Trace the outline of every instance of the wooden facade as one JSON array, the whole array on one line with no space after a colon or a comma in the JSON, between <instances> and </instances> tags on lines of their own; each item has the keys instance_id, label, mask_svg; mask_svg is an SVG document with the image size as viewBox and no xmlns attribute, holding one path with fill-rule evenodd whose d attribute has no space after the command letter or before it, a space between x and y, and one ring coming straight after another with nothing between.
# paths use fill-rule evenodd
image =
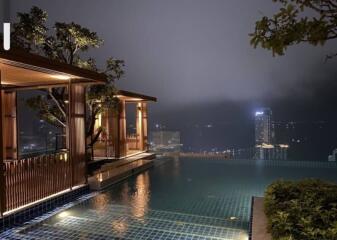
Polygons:
<instances>
[{"instance_id":1,"label":"wooden facade","mask_svg":"<svg viewBox=\"0 0 337 240\"><path fill-rule=\"evenodd\" d=\"M10 51L0 51L0 81L1 85L0 96L0 167L0 202L0 217L21 208L54 195L81 185L87 183L85 124L86 107L85 102L86 84L100 84L106 82L106 76L101 74L77 68L18 50ZM55 87L65 87L68 97L67 106L66 149L53 153L24 158L19 155L18 147L17 112L17 91L29 89L52 88Z\"/></svg>"},{"instance_id":2,"label":"wooden facade","mask_svg":"<svg viewBox=\"0 0 337 240\"><path fill-rule=\"evenodd\" d=\"M96 127L102 127L106 130L101 136L98 142L94 145L93 152L93 159L117 159L122 158L148 150L148 119L147 106L149 101L156 101L156 98L144 95L126 91L119 91L117 96L119 100L117 109L106 109L102 114ZM127 133L126 118L126 106L129 104L133 104L135 108L136 118L135 123L136 129L136 133Z\"/></svg>"}]
</instances>

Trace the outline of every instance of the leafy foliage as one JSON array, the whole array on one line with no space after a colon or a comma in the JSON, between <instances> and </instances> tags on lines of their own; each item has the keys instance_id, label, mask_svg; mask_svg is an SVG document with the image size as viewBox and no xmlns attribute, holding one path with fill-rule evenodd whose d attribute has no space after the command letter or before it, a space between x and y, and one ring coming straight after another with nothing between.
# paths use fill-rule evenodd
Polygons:
<instances>
[{"instance_id":1,"label":"leafy foliage","mask_svg":"<svg viewBox=\"0 0 337 240\"><path fill-rule=\"evenodd\" d=\"M267 189L265 195L265 210L268 220L268 228L275 240L293 239L300 240L320 240L337 239L337 185L335 184L313 179L307 179L298 182L288 181L278 181L270 185Z\"/></svg>"},{"instance_id":2,"label":"leafy foliage","mask_svg":"<svg viewBox=\"0 0 337 240\"><path fill-rule=\"evenodd\" d=\"M115 81L121 78L124 73L124 61L117 59L111 57L107 59L105 69L101 70L96 66L96 61L92 58L83 59L82 54L93 48L98 48L103 44L103 40L99 38L97 34L82 26L73 22L69 23L56 22L51 30L46 27L47 13L39 8L34 6L29 13L18 13L18 22L14 24L13 39L14 45L26 49L27 51L36 53L57 61L105 74L108 80L107 84L103 85L88 87L87 96L87 106L88 112L86 137L90 137L91 141L87 145L92 146L104 129L99 129L94 133L94 125L98 115L102 112L105 107L115 107L117 98L113 97L116 95ZM67 114L66 101L68 97L68 91L64 88L51 88L49 89L40 89L46 94L31 98L27 101L27 105L38 112L41 118L53 125L65 127Z\"/></svg>"},{"instance_id":3,"label":"leafy foliage","mask_svg":"<svg viewBox=\"0 0 337 240\"><path fill-rule=\"evenodd\" d=\"M103 42L98 36L96 32L91 32L90 30L72 22L68 24L64 23L56 22L54 26L55 35L47 37L43 46L44 53L50 58L64 62L73 65L77 65L77 63L80 59L79 52L83 52L87 51L91 48L96 48L100 47Z\"/></svg>"},{"instance_id":4,"label":"leafy foliage","mask_svg":"<svg viewBox=\"0 0 337 240\"><path fill-rule=\"evenodd\" d=\"M315 46L318 45L323 45L329 40L337 38L337 2L334 0L274 0L272 1L281 3L282 5L278 12L271 17L263 16L260 20L256 22L254 33L250 34L251 38L251 43L254 47L261 46L261 47L272 51L273 55L283 55L288 46L289 46L305 42ZM334 54L329 56L329 58L335 56Z\"/></svg>"},{"instance_id":5,"label":"leafy foliage","mask_svg":"<svg viewBox=\"0 0 337 240\"><path fill-rule=\"evenodd\" d=\"M18 22L13 24L12 43L17 47L23 48L28 51L38 51L38 48L45 43L46 34L48 30L45 25L47 20L47 13L35 6L31 8L30 13L17 13Z\"/></svg>"}]
</instances>

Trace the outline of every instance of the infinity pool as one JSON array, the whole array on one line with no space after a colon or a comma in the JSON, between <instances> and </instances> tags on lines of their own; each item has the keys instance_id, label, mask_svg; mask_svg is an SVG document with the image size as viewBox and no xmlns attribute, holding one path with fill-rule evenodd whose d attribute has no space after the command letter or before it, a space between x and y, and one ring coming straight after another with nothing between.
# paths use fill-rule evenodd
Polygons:
<instances>
[{"instance_id":1,"label":"infinity pool","mask_svg":"<svg viewBox=\"0 0 337 240\"><path fill-rule=\"evenodd\" d=\"M212 239L217 240L224 239L247 240L248 236L251 200L252 196L261 196L268 184L277 179L287 179L318 178L337 182L337 169L335 163L321 162L300 162L235 160L179 158L167 160L157 160L154 168L108 189L104 192L97 195L36 225L28 227L13 234L13 239L77 239Z\"/></svg>"}]
</instances>

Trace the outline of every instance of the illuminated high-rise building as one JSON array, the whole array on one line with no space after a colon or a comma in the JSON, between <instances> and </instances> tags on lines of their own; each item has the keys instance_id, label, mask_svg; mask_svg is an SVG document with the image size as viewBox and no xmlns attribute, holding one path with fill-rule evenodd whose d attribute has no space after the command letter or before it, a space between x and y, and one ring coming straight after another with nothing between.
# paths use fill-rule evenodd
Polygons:
<instances>
[{"instance_id":1,"label":"illuminated high-rise building","mask_svg":"<svg viewBox=\"0 0 337 240\"><path fill-rule=\"evenodd\" d=\"M255 143L256 145L265 144L271 144L272 142L272 123L271 121L272 113L271 109L267 108L265 108L255 112Z\"/></svg>"}]
</instances>

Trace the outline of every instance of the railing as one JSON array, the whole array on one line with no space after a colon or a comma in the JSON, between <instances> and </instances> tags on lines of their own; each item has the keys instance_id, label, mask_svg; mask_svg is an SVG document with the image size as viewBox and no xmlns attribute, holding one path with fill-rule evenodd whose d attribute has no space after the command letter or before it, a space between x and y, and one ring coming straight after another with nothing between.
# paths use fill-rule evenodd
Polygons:
<instances>
[{"instance_id":1,"label":"railing","mask_svg":"<svg viewBox=\"0 0 337 240\"><path fill-rule=\"evenodd\" d=\"M93 148L93 157L115 157L115 150L114 143L112 139L104 139L102 140L98 140L95 144Z\"/></svg>"},{"instance_id":2,"label":"railing","mask_svg":"<svg viewBox=\"0 0 337 240\"><path fill-rule=\"evenodd\" d=\"M50 154L16 160L4 161L5 172L6 192L6 211L9 211L44 198L70 188L71 186L71 167L67 151L53 154Z\"/></svg>"},{"instance_id":3,"label":"railing","mask_svg":"<svg viewBox=\"0 0 337 240\"><path fill-rule=\"evenodd\" d=\"M139 148L139 138L137 134L128 134L126 139L127 145L127 149L130 150L138 150Z\"/></svg>"}]
</instances>

